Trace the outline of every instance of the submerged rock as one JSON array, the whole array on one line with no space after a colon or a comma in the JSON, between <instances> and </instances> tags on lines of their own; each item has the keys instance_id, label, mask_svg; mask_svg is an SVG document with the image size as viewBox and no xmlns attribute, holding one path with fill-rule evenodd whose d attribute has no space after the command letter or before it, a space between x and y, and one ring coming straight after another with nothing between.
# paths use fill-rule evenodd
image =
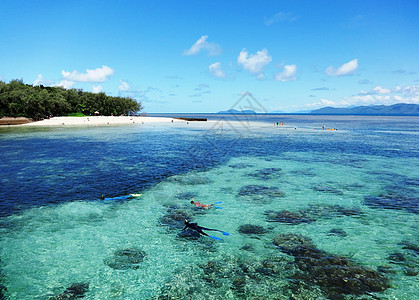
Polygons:
<instances>
[{"instance_id":1,"label":"submerged rock","mask_svg":"<svg viewBox=\"0 0 419 300\"><path fill-rule=\"evenodd\" d=\"M331 229L328 233L328 235L335 235L341 237L346 237L347 235L347 233L342 229L338 228L335 228Z\"/></svg>"},{"instance_id":2,"label":"submerged rock","mask_svg":"<svg viewBox=\"0 0 419 300\"><path fill-rule=\"evenodd\" d=\"M296 170L292 170L291 169L290 174L298 176L305 176L312 177L316 175L316 173L312 170L314 169L298 169Z\"/></svg>"},{"instance_id":3,"label":"submerged rock","mask_svg":"<svg viewBox=\"0 0 419 300\"><path fill-rule=\"evenodd\" d=\"M419 273L417 269L411 268L406 267L404 270L404 274L407 276L417 276Z\"/></svg>"},{"instance_id":4,"label":"submerged rock","mask_svg":"<svg viewBox=\"0 0 419 300\"><path fill-rule=\"evenodd\" d=\"M0 300L4 300L7 299L5 295L5 294L7 291L7 290L6 286L5 286L1 284L0 285Z\"/></svg>"},{"instance_id":5,"label":"submerged rock","mask_svg":"<svg viewBox=\"0 0 419 300\"><path fill-rule=\"evenodd\" d=\"M247 244L243 245L240 249L240 250L249 251L254 251L254 246L250 244Z\"/></svg>"},{"instance_id":6,"label":"submerged rock","mask_svg":"<svg viewBox=\"0 0 419 300\"><path fill-rule=\"evenodd\" d=\"M406 257L401 253L393 253L389 255L387 259L389 261L392 263L397 263L404 262L406 261Z\"/></svg>"},{"instance_id":7,"label":"submerged rock","mask_svg":"<svg viewBox=\"0 0 419 300\"><path fill-rule=\"evenodd\" d=\"M110 257L104 259L104 263L110 267L114 269L121 270L134 269L138 269L141 262L143 262L146 253L140 249L132 247L133 248L129 248L118 250Z\"/></svg>"},{"instance_id":8,"label":"submerged rock","mask_svg":"<svg viewBox=\"0 0 419 300\"><path fill-rule=\"evenodd\" d=\"M241 187L238 193L239 196L256 196L254 195L273 197L283 197L284 193L276 187L269 187L258 185L248 185Z\"/></svg>"},{"instance_id":9,"label":"submerged rock","mask_svg":"<svg viewBox=\"0 0 419 300\"><path fill-rule=\"evenodd\" d=\"M311 205L306 209L299 211L303 214L312 218L318 219L321 218L331 218L345 216L358 216L363 214L359 208L349 208L339 205L335 205L321 204L319 205Z\"/></svg>"},{"instance_id":10,"label":"submerged rock","mask_svg":"<svg viewBox=\"0 0 419 300\"><path fill-rule=\"evenodd\" d=\"M317 287L313 287L306 285L298 284L298 281L288 279L298 271L295 266L287 256L275 254L260 258L253 256L246 259L241 256L228 256L215 260L210 260L199 265L181 269L165 284L161 288L160 294L156 299L189 299L193 300L208 299L247 299L258 300L297 299L301 300L324 299L326 295Z\"/></svg>"},{"instance_id":11,"label":"submerged rock","mask_svg":"<svg viewBox=\"0 0 419 300\"><path fill-rule=\"evenodd\" d=\"M403 242L399 244L404 246L401 248L404 249L405 249L413 251L416 255L419 255L419 246L415 244L407 242Z\"/></svg>"},{"instance_id":12,"label":"submerged rock","mask_svg":"<svg viewBox=\"0 0 419 300\"><path fill-rule=\"evenodd\" d=\"M279 212L271 211L266 211L265 213L268 222L276 222L292 224L310 223L323 218L331 218L345 216L355 216L362 215L361 209L353 208L348 208L338 205L309 205L309 207L305 209L295 212L291 212L287 210L277 211Z\"/></svg>"},{"instance_id":13,"label":"submerged rock","mask_svg":"<svg viewBox=\"0 0 419 300\"><path fill-rule=\"evenodd\" d=\"M7 290L6 286L2 284L3 282L4 275L2 269L0 269L0 300L6 299L5 292L6 294ZM2 262L0 258L0 267Z\"/></svg>"},{"instance_id":14,"label":"submerged rock","mask_svg":"<svg viewBox=\"0 0 419 300\"><path fill-rule=\"evenodd\" d=\"M264 169L258 170L253 173L248 174L248 176L257 178L261 180L267 180L279 178L282 174L281 173L282 169L280 168L266 168Z\"/></svg>"},{"instance_id":15,"label":"submerged rock","mask_svg":"<svg viewBox=\"0 0 419 300\"><path fill-rule=\"evenodd\" d=\"M198 195L198 193L194 192L182 192L184 193L179 193L174 196L178 199L185 200L189 200L193 198L196 198Z\"/></svg>"},{"instance_id":16,"label":"submerged rock","mask_svg":"<svg viewBox=\"0 0 419 300\"><path fill-rule=\"evenodd\" d=\"M209 184L212 182L209 178L204 175L200 174L189 174L191 173L184 175L179 175L173 176L169 179L170 181L178 183L182 185L198 185Z\"/></svg>"},{"instance_id":17,"label":"submerged rock","mask_svg":"<svg viewBox=\"0 0 419 300\"><path fill-rule=\"evenodd\" d=\"M243 224L245 225L241 225L238 229L238 232L242 234L249 235L259 235L264 234L268 232L268 230L261 226L257 225L247 224Z\"/></svg>"},{"instance_id":18,"label":"submerged rock","mask_svg":"<svg viewBox=\"0 0 419 300\"><path fill-rule=\"evenodd\" d=\"M304 214L291 212L287 210L284 210L276 212L272 211L268 211L264 213L267 217L267 221L270 222L275 222L293 224L310 223L316 220L312 219L311 219L305 216Z\"/></svg>"},{"instance_id":19,"label":"submerged rock","mask_svg":"<svg viewBox=\"0 0 419 300\"><path fill-rule=\"evenodd\" d=\"M373 292L380 292L390 287L389 280L384 276L375 270L352 263L348 258L328 253L322 250L317 249L310 238L294 234L280 234L274 237L274 244L278 246L283 252L294 256L295 262L298 267L302 272L298 275L298 279L302 280L308 283L313 283L318 285L328 294L330 298L337 298L347 294L352 294L357 296Z\"/></svg>"},{"instance_id":20,"label":"submerged rock","mask_svg":"<svg viewBox=\"0 0 419 300\"><path fill-rule=\"evenodd\" d=\"M51 300L70 300L84 297L84 294L88 291L89 285L88 283L74 283L69 287L62 293L56 296L48 298Z\"/></svg>"},{"instance_id":21,"label":"submerged rock","mask_svg":"<svg viewBox=\"0 0 419 300\"><path fill-rule=\"evenodd\" d=\"M248 167L252 167L254 166L250 164L240 163L235 163L237 164L233 164L227 165L231 168L238 169L243 169Z\"/></svg>"},{"instance_id":22,"label":"submerged rock","mask_svg":"<svg viewBox=\"0 0 419 300\"><path fill-rule=\"evenodd\" d=\"M342 196L343 194L343 192L336 188L331 186L325 185L320 185L322 186L317 186L313 187L313 190L320 192L328 193L332 193L333 194Z\"/></svg>"},{"instance_id":23,"label":"submerged rock","mask_svg":"<svg viewBox=\"0 0 419 300\"><path fill-rule=\"evenodd\" d=\"M394 270L391 266L385 265L386 266L381 266L377 267L377 271L383 273L395 274L397 273L396 270Z\"/></svg>"},{"instance_id":24,"label":"submerged rock","mask_svg":"<svg viewBox=\"0 0 419 300\"><path fill-rule=\"evenodd\" d=\"M414 196L409 194L405 195L399 195L395 193L385 193L378 196L364 196L364 204L372 208L390 209L399 210L405 210L412 213L419 214L419 199Z\"/></svg>"},{"instance_id":25,"label":"submerged rock","mask_svg":"<svg viewBox=\"0 0 419 300\"><path fill-rule=\"evenodd\" d=\"M285 253L293 255L294 252L295 254L296 249L298 249L302 247L307 248L314 248L315 246L313 242L310 238L300 235L291 233L292 234L279 234L274 237L274 244L280 248Z\"/></svg>"},{"instance_id":26,"label":"submerged rock","mask_svg":"<svg viewBox=\"0 0 419 300\"><path fill-rule=\"evenodd\" d=\"M182 239L195 240L199 239L201 236L201 234L194 230L188 228L184 230L183 230L177 234L177 237Z\"/></svg>"},{"instance_id":27,"label":"submerged rock","mask_svg":"<svg viewBox=\"0 0 419 300\"><path fill-rule=\"evenodd\" d=\"M168 226L173 229L182 229L184 226L185 219L192 220L193 216L192 212L183 210L179 207L173 206L168 209L166 214L159 219L160 224L165 225L163 226Z\"/></svg>"}]
</instances>

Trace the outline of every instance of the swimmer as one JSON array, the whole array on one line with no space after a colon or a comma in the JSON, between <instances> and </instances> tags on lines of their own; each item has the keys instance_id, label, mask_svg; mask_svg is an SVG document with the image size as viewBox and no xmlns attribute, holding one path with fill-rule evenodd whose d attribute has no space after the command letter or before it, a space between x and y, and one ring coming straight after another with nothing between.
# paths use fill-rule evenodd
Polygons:
<instances>
[{"instance_id":1,"label":"swimmer","mask_svg":"<svg viewBox=\"0 0 419 300\"><path fill-rule=\"evenodd\" d=\"M197 232L202 235L208 236L214 239L220 240L219 239L221 238L214 237L209 235L202 231L204 230L213 231L217 231L223 233L223 235L229 235L229 233L219 230L215 229L211 229L199 226L197 223L190 223L186 218L184 223L185 225L186 226L182 229L184 230L188 228Z\"/></svg>"}]
</instances>

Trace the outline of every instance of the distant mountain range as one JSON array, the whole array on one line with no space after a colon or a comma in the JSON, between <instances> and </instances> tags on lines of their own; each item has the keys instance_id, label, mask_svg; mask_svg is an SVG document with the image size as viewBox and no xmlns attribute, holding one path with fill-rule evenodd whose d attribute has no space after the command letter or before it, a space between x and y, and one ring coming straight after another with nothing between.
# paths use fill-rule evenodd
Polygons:
<instances>
[{"instance_id":1,"label":"distant mountain range","mask_svg":"<svg viewBox=\"0 0 419 300\"><path fill-rule=\"evenodd\" d=\"M389 106L382 105L368 106L362 106L342 108L326 107L315 110L309 111L301 111L290 113L288 114L302 114L325 115L377 115L412 116L419 116L419 105L415 104L410 104L400 103ZM230 109L226 111L221 111L216 114L240 114L244 115L249 114L257 114L257 112L250 110L242 110ZM274 111L270 113L286 113L279 111Z\"/></svg>"},{"instance_id":2,"label":"distant mountain range","mask_svg":"<svg viewBox=\"0 0 419 300\"><path fill-rule=\"evenodd\" d=\"M216 114L256 114L256 112L252 110L244 110L240 111L235 109L230 109L226 111L220 111Z\"/></svg>"},{"instance_id":3,"label":"distant mountain range","mask_svg":"<svg viewBox=\"0 0 419 300\"><path fill-rule=\"evenodd\" d=\"M310 114L327 115L398 115L404 116L402 115L419 116L419 105L415 104L410 104L400 103L389 106L382 105L368 106L361 106L350 108L342 108L326 107L319 109L311 111Z\"/></svg>"}]
</instances>

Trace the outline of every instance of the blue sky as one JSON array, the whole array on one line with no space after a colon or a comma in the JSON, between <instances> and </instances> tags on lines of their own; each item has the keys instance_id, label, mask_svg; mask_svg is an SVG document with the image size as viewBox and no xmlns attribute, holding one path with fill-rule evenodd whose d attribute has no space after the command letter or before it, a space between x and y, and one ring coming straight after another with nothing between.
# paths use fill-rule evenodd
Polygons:
<instances>
[{"instance_id":1,"label":"blue sky","mask_svg":"<svg viewBox=\"0 0 419 300\"><path fill-rule=\"evenodd\" d=\"M291 112L329 106L341 107L359 105L406 103L419 103L419 1L331 1L79 1L36 1L2 0L0 4L0 80L7 82L13 79L21 79L28 84L80 88L86 91L103 92L110 95L130 96L143 102L145 112L215 112L228 109L246 92L250 92L267 112L278 111Z\"/></svg>"}]
</instances>

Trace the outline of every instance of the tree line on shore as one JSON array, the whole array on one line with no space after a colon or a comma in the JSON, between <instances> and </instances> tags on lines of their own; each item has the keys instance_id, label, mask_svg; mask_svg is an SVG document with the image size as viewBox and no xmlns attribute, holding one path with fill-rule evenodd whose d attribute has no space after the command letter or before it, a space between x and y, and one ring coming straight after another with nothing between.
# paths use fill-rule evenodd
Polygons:
<instances>
[{"instance_id":1,"label":"tree line on shore","mask_svg":"<svg viewBox=\"0 0 419 300\"><path fill-rule=\"evenodd\" d=\"M127 115L137 113L143 108L141 103L129 97L123 97L109 96L102 92L98 93L85 92L80 89L66 89L62 87L46 87L42 85L36 86L24 84L22 80L13 80L8 83L0 81L0 117L25 117L39 120L53 116L84 115L93 115L97 113L108 116L113 115Z\"/></svg>"}]
</instances>

